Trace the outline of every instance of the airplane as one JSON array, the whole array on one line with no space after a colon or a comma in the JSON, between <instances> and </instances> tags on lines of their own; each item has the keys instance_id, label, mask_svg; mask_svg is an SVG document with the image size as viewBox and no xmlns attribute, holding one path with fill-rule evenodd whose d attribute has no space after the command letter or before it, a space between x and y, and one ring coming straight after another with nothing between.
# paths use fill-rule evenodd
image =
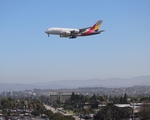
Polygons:
<instances>
[{"instance_id":1,"label":"airplane","mask_svg":"<svg viewBox=\"0 0 150 120\"><path fill-rule=\"evenodd\" d=\"M99 30L100 26L101 26L102 20L100 20L96 22L93 26L79 29L69 28L49 28L44 32L49 35L48 36L48 38L50 34L57 35L59 35L61 37L70 38L68 39L77 38L79 36L87 36L99 34L102 32L106 31L104 30Z\"/></svg>"}]
</instances>

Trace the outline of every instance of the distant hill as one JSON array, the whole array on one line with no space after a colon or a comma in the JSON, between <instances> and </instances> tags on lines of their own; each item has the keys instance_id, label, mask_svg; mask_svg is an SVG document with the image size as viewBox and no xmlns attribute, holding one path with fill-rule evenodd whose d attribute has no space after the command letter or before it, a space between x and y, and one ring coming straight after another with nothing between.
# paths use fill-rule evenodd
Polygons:
<instances>
[{"instance_id":1,"label":"distant hill","mask_svg":"<svg viewBox=\"0 0 150 120\"><path fill-rule=\"evenodd\" d=\"M150 85L150 76L140 76L138 77L122 79L124 78L117 78L101 79L96 79L80 80L65 80L53 81L41 83L29 84L21 84L15 83L17 84L12 84L0 83L0 92L8 90L17 91L31 90L35 88L42 89L56 89L67 88L71 88L88 87L113 87L111 88L118 87L128 87L136 85Z\"/></svg>"},{"instance_id":2,"label":"distant hill","mask_svg":"<svg viewBox=\"0 0 150 120\"><path fill-rule=\"evenodd\" d=\"M60 85L64 87L62 88L71 88L86 87L128 87L136 85L150 85L150 76L138 76L140 77L128 78L125 79L121 78L117 78L101 79L96 79L80 80L67 80L53 81L45 83L38 83L38 85L48 87L54 84L55 86Z\"/></svg>"}]
</instances>

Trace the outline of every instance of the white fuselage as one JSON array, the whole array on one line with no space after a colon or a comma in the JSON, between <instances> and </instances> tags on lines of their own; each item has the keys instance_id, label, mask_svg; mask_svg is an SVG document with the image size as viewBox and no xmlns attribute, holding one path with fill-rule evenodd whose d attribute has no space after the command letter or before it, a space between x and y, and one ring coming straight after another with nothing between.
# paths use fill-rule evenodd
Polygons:
<instances>
[{"instance_id":1,"label":"white fuselage","mask_svg":"<svg viewBox=\"0 0 150 120\"><path fill-rule=\"evenodd\" d=\"M61 35L66 35L64 34L69 35L70 35L72 30L73 31L76 33L79 33L79 30L78 29L70 28L49 28L44 32L48 34Z\"/></svg>"}]
</instances>

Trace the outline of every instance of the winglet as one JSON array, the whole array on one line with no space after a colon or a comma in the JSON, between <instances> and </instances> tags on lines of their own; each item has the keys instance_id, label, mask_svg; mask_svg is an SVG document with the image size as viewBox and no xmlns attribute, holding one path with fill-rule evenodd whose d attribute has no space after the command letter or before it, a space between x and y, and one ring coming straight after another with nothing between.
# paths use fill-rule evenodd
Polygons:
<instances>
[{"instance_id":1,"label":"winglet","mask_svg":"<svg viewBox=\"0 0 150 120\"><path fill-rule=\"evenodd\" d=\"M98 31L98 29L99 29L102 22L102 20L100 20L92 26L90 30Z\"/></svg>"}]
</instances>

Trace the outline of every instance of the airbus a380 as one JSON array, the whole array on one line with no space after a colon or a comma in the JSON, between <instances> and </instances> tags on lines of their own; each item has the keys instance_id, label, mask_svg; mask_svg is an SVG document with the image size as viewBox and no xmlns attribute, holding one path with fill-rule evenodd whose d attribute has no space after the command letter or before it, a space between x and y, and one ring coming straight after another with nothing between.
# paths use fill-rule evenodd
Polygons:
<instances>
[{"instance_id":1,"label":"airbus a380","mask_svg":"<svg viewBox=\"0 0 150 120\"><path fill-rule=\"evenodd\" d=\"M44 32L49 35L48 36L48 38L50 34L57 35L61 36L59 37L64 37L68 38L72 39L70 38L75 38L79 36L87 36L99 34L102 32L104 32L104 30L99 30L100 26L101 26L102 20L99 20L98 22L93 25L94 26L79 29L69 28L49 28Z\"/></svg>"}]
</instances>

